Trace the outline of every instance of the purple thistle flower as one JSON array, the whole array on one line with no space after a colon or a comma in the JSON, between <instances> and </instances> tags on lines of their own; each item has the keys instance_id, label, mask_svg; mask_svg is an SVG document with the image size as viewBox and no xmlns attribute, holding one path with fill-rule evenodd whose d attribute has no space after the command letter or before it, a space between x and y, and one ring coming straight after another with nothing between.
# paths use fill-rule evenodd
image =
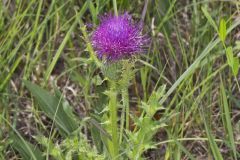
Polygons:
<instances>
[{"instance_id":1,"label":"purple thistle flower","mask_svg":"<svg viewBox=\"0 0 240 160\"><path fill-rule=\"evenodd\" d=\"M91 39L93 47L98 55L99 59L100 58L106 57L107 60L117 60L122 59L126 57L132 56L132 55L144 52L145 48L148 43L148 37L147 39L145 35L142 35L142 25L138 24L138 25L133 23L131 16L129 14L125 13L125 14L117 16L108 15L108 16L102 18L101 23L93 33Z\"/></svg>"}]
</instances>

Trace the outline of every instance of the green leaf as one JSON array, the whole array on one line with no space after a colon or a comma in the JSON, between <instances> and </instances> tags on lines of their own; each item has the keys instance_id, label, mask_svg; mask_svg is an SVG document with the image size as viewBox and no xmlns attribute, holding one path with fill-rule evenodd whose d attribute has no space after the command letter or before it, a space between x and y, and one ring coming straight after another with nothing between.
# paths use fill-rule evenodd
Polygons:
<instances>
[{"instance_id":1,"label":"green leaf","mask_svg":"<svg viewBox=\"0 0 240 160\"><path fill-rule=\"evenodd\" d=\"M14 135L16 134L13 134L9 137L13 140L12 147L16 150L17 150L23 159L24 160L42 160L44 159L43 156L42 152L35 146L28 142L24 140L24 139L20 134Z\"/></svg>"},{"instance_id":2,"label":"green leaf","mask_svg":"<svg viewBox=\"0 0 240 160\"><path fill-rule=\"evenodd\" d=\"M228 65L232 67L234 62L233 63L234 59L233 61L234 58L233 55L233 51L232 47L228 47L226 50L226 53Z\"/></svg>"},{"instance_id":3,"label":"green leaf","mask_svg":"<svg viewBox=\"0 0 240 160\"><path fill-rule=\"evenodd\" d=\"M35 137L35 141L36 139L38 143L41 144L44 149L47 148L49 149L49 153L52 157L53 158L59 160L63 160L63 155L62 151L60 147L60 145L58 145L54 144L53 140L46 137L42 135L39 135Z\"/></svg>"},{"instance_id":4,"label":"green leaf","mask_svg":"<svg viewBox=\"0 0 240 160\"><path fill-rule=\"evenodd\" d=\"M153 117L155 113L159 110L164 109L162 106L163 105L159 105L159 101L162 96L164 95L166 87L166 85L164 85L160 86L156 91L153 91L153 92L149 98L148 102L146 103L142 102L142 107L145 111L150 117Z\"/></svg>"},{"instance_id":5,"label":"green leaf","mask_svg":"<svg viewBox=\"0 0 240 160\"><path fill-rule=\"evenodd\" d=\"M233 62L233 64L232 68L234 76L237 76L239 69L239 61L238 57L234 57Z\"/></svg>"},{"instance_id":6,"label":"green leaf","mask_svg":"<svg viewBox=\"0 0 240 160\"><path fill-rule=\"evenodd\" d=\"M12 145L13 149L17 150L23 159L24 160L43 160L43 156L42 152L38 149L38 147L33 145L25 140L16 129L12 126L10 122L1 115L0 114L0 118L4 120L11 128L14 132L10 134L9 138L12 142L11 147Z\"/></svg>"},{"instance_id":7,"label":"green leaf","mask_svg":"<svg viewBox=\"0 0 240 160\"><path fill-rule=\"evenodd\" d=\"M62 98L60 97L54 96L50 94L49 93L49 92L32 83L28 81L24 80L24 83L25 85L35 98L39 104L39 106L44 113L51 119L55 122L60 132L63 136L68 136L78 128L78 124L74 119L74 118L69 115L66 111L66 108L64 108L62 102Z\"/></svg>"},{"instance_id":8,"label":"green leaf","mask_svg":"<svg viewBox=\"0 0 240 160\"><path fill-rule=\"evenodd\" d=\"M203 7L201 8L204 14L208 21L212 26L215 30L216 31L218 32L218 29L216 24L207 10L207 8L205 7Z\"/></svg>"},{"instance_id":9,"label":"green leaf","mask_svg":"<svg viewBox=\"0 0 240 160\"><path fill-rule=\"evenodd\" d=\"M239 61L238 57L234 57L233 55L233 51L232 47L228 47L226 50L227 62L228 64L231 68L233 72L234 76L237 76L239 68Z\"/></svg>"},{"instance_id":10,"label":"green leaf","mask_svg":"<svg viewBox=\"0 0 240 160\"><path fill-rule=\"evenodd\" d=\"M240 41L238 39L235 43L235 47L234 48L238 50L240 50Z\"/></svg>"},{"instance_id":11,"label":"green leaf","mask_svg":"<svg viewBox=\"0 0 240 160\"><path fill-rule=\"evenodd\" d=\"M224 42L226 38L226 31L227 33L226 29L227 31L226 26L226 21L223 19L221 19L219 27L219 36L222 42Z\"/></svg>"}]
</instances>

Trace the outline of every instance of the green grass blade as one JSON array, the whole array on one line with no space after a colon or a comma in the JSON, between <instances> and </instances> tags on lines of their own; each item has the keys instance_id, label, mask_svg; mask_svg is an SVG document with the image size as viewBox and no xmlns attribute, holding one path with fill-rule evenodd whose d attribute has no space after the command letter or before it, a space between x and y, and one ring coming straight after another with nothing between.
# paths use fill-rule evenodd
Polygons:
<instances>
[{"instance_id":1,"label":"green grass blade","mask_svg":"<svg viewBox=\"0 0 240 160\"><path fill-rule=\"evenodd\" d=\"M88 7L89 1L86 1L80 11L78 12L75 20L71 27L64 38L57 51L56 52L55 56L54 56L52 61L47 70L45 76L45 81L47 81L48 80L50 76L52 71L53 71L54 67L56 64L65 46L69 39L71 34L77 25L79 21L83 15L86 11Z\"/></svg>"},{"instance_id":2,"label":"green grass blade","mask_svg":"<svg viewBox=\"0 0 240 160\"><path fill-rule=\"evenodd\" d=\"M204 59L217 44L219 44L220 40L220 38L218 38L216 39L211 41L208 46L204 49L200 55L187 69L177 80L171 87L167 92L164 97L160 100L160 104L162 104L176 88L180 85L182 81L192 73L197 68L198 68L199 63ZM240 24L240 21L236 21L232 26L228 28L227 33L228 34L235 28Z\"/></svg>"},{"instance_id":3,"label":"green grass blade","mask_svg":"<svg viewBox=\"0 0 240 160\"><path fill-rule=\"evenodd\" d=\"M97 8L96 9L92 1L90 1L89 4L89 8L92 18L94 24L98 23L97 22L97 17L98 13Z\"/></svg>"},{"instance_id":4,"label":"green grass blade","mask_svg":"<svg viewBox=\"0 0 240 160\"><path fill-rule=\"evenodd\" d=\"M20 63L22 59L22 55L21 57L20 55L14 63L13 66L10 71L7 75L6 77L0 85L0 91L3 90L5 86L8 82L16 69Z\"/></svg>"},{"instance_id":5,"label":"green grass blade","mask_svg":"<svg viewBox=\"0 0 240 160\"><path fill-rule=\"evenodd\" d=\"M11 127L14 132L10 135L10 139L13 141L11 145L15 150L17 150L23 159L24 160L44 160L42 152L35 146L25 140L20 134L9 122L9 121L2 116L0 117Z\"/></svg>"},{"instance_id":6,"label":"green grass blade","mask_svg":"<svg viewBox=\"0 0 240 160\"><path fill-rule=\"evenodd\" d=\"M233 126L232 128L231 120L231 116L230 114L228 102L224 87L222 80L221 81L220 89L221 93L222 103L223 106L221 106L222 108L223 114L222 112L223 120L225 121L224 125L226 125L225 127L227 135L227 137L230 143L233 154L235 159L237 159L236 148L234 141Z\"/></svg>"},{"instance_id":7,"label":"green grass blade","mask_svg":"<svg viewBox=\"0 0 240 160\"><path fill-rule=\"evenodd\" d=\"M200 114L202 118L205 128L206 133L209 140L209 144L214 157L214 159L219 160L223 160L223 158L215 141L215 139L212 133L211 132L210 127L209 127L207 122L206 121L206 120L203 109L200 109Z\"/></svg>"},{"instance_id":8,"label":"green grass blade","mask_svg":"<svg viewBox=\"0 0 240 160\"><path fill-rule=\"evenodd\" d=\"M203 7L201 8L204 14L208 21L212 26L215 30L217 32L218 32L218 28L216 24L207 10L207 8L205 7Z\"/></svg>"},{"instance_id":9,"label":"green grass blade","mask_svg":"<svg viewBox=\"0 0 240 160\"><path fill-rule=\"evenodd\" d=\"M178 146L180 150L186 154L189 159L194 160L195 160L194 156L178 141L176 137L173 136L175 135L172 135L168 130L167 132L169 136L171 140L172 139L173 139L174 143Z\"/></svg>"}]
</instances>

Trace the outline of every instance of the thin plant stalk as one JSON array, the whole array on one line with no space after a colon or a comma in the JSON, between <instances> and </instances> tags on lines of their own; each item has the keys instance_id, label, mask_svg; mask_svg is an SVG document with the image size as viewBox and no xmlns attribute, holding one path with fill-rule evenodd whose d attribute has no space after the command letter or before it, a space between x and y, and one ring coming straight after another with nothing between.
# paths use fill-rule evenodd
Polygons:
<instances>
[{"instance_id":1,"label":"thin plant stalk","mask_svg":"<svg viewBox=\"0 0 240 160\"><path fill-rule=\"evenodd\" d=\"M126 109L124 105L122 108L121 115L120 124L120 128L119 139L119 143L121 146L123 136L124 126L125 120L126 110L125 112Z\"/></svg>"},{"instance_id":2,"label":"thin plant stalk","mask_svg":"<svg viewBox=\"0 0 240 160\"><path fill-rule=\"evenodd\" d=\"M117 4L116 0L113 0L114 13L116 17L117 15L118 17L118 13Z\"/></svg>"},{"instance_id":3,"label":"thin plant stalk","mask_svg":"<svg viewBox=\"0 0 240 160\"><path fill-rule=\"evenodd\" d=\"M143 9L141 17L141 23L143 24L146 14L149 0L145 0L144 8Z\"/></svg>"},{"instance_id":4,"label":"thin plant stalk","mask_svg":"<svg viewBox=\"0 0 240 160\"><path fill-rule=\"evenodd\" d=\"M119 151L118 134L117 115L117 99L116 84L113 82L111 82L111 88L109 104L109 109L111 125L111 132L113 149L112 158L114 158L118 156Z\"/></svg>"},{"instance_id":5,"label":"thin plant stalk","mask_svg":"<svg viewBox=\"0 0 240 160\"><path fill-rule=\"evenodd\" d=\"M121 88L121 93L122 97L123 107L121 115L121 119L120 132L120 142L121 144L123 134L124 126L127 131L130 129L130 114L129 97L128 88L130 80L132 79L129 73L130 71L131 73L131 67L130 69L128 65L130 65L129 63L125 64L126 65L128 66L124 66L122 67L126 69L125 74L127 74L127 76L124 76L122 80L123 80L124 84L122 89Z\"/></svg>"},{"instance_id":6,"label":"thin plant stalk","mask_svg":"<svg viewBox=\"0 0 240 160\"><path fill-rule=\"evenodd\" d=\"M122 90L122 94L123 106L125 107L126 115L125 114L126 118L126 130L129 130L129 122L130 124L129 118L130 114L129 101L129 97L128 88L127 87Z\"/></svg>"}]
</instances>

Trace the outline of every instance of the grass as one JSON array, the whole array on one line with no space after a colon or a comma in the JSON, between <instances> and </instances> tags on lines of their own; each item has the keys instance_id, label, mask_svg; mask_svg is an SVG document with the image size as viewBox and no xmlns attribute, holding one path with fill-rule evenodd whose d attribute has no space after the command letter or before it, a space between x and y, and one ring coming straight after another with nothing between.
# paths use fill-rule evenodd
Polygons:
<instances>
[{"instance_id":1,"label":"grass","mask_svg":"<svg viewBox=\"0 0 240 160\"><path fill-rule=\"evenodd\" d=\"M238 56L239 48L239 5L239 1L214 1L202 0L184 1L168 0L148 1L148 7L144 9L145 1L112 0L56 1L31 0L27 1L3 1L0 5L0 77L0 159L120 159L240 159L239 129L239 61ZM129 65L129 61L113 66L106 66L96 56L90 42L91 33L100 22L100 16L109 12L118 15L127 10L137 22L144 19L144 33L148 34L151 40L147 54L140 55ZM121 77L118 82L115 77ZM122 65L126 67L119 70Z\"/></svg>"}]
</instances>

